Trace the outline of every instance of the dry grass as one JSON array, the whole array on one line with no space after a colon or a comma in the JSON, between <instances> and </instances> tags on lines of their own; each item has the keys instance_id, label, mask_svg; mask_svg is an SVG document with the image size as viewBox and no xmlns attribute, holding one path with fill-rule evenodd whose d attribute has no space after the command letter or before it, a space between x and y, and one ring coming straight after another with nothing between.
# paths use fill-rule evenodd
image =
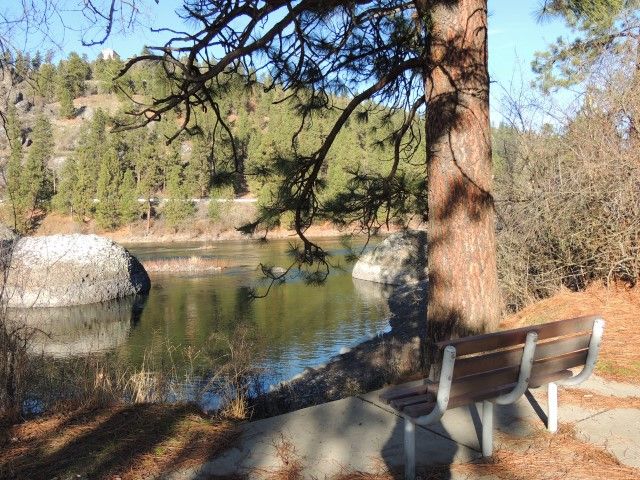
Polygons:
<instances>
[{"instance_id":1,"label":"dry grass","mask_svg":"<svg viewBox=\"0 0 640 480\"><path fill-rule=\"evenodd\" d=\"M239 433L233 422L207 419L196 407L189 405L167 405L145 404L141 405L118 406L96 410L82 410L35 420L3 428L0 432L0 478L31 479L35 480L42 479L78 477L96 479L118 478L125 479L149 478L159 474L201 464L231 446Z\"/></svg>"},{"instance_id":2,"label":"dry grass","mask_svg":"<svg viewBox=\"0 0 640 480\"><path fill-rule=\"evenodd\" d=\"M417 469L418 478L425 480L450 479L453 473L457 478L490 478L506 480L599 480L605 477L609 480L628 480L640 477L640 469L624 466L614 457L599 447L583 442L576 438L572 425L565 425L555 434L550 434L542 429L537 432L533 445L531 436L521 438L500 434L496 435L502 442L502 448L496 451L490 459L484 459L471 463L447 465L438 465ZM402 478L401 472L382 469L376 473L356 472L345 472L333 480L390 480Z\"/></svg>"},{"instance_id":3,"label":"dry grass","mask_svg":"<svg viewBox=\"0 0 640 480\"><path fill-rule=\"evenodd\" d=\"M218 272L229 266L229 262L218 258L211 258L195 256L185 258L176 258L170 259L148 260L142 263L148 273L197 273Z\"/></svg>"},{"instance_id":4,"label":"dry grass","mask_svg":"<svg viewBox=\"0 0 640 480\"><path fill-rule=\"evenodd\" d=\"M501 479L518 480L547 480L551 479L574 480L599 480L605 477L609 480L627 480L640 477L640 469L624 466L613 456L599 447L577 440L572 425L564 425L555 435L541 431L532 447L529 447L530 438L520 438L509 437L507 447L496 451L491 459L476 463L452 465L451 469L456 473L467 474L472 478L483 475L490 475Z\"/></svg>"},{"instance_id":5,"label":"dry grass","mask_svg":"<svg viewBox=\"0 0 640 480\"><path fill-rule=\"evenodd\" d=\"M599 283L590 286L582 292L573 292L563 289L554 296L535 303L509 317L501 324L501 328L510 328L597 313L602 314L606 322L604 340L596 372L601 376L614 380L630 382L637 384L640 382L640 349L635 347L640 344L640 287L631 288L621 285L604 286Z\"/></svg>"},{"instance_id":6,"label":"dry grass","mask_svg":"<svg viewBox=\"0 0 640 480\"><path fill-rule=\"evenodd\" d=\"M249 419L250 415L251 411L249 407L247 399L244 395L238 395L227 402L221 410L220 415L224 418L237 421Z\"/></svg>"}]
</instances>

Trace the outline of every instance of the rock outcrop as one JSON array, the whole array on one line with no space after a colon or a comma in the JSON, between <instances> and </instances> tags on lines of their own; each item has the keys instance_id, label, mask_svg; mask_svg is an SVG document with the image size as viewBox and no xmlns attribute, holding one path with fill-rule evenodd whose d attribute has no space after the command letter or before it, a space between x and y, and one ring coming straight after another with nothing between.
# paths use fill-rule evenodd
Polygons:
<instances>
[{"instance_id":1,"label":"rock outcrop","mask_svg":"<svg viewBox=\"0 0 640 480\"><path fill-rule=\"evenodd\" d=\"M418 283L427 279L427 243L426 232L409 230L393 234L388 237L371 251L363 255L355 265L352 274L353 278L391 285L402 285Z\"/></svg>"},{"instance_id":2,"label":"rock outcrop","mask_svg":"<svg viewBox=\"0 0 640 480\"><path fill-rule=\"evenodd\" d=\"M7 306L20 308L65 306L86 304L105 301L133 294L146 293L150 288L149 277L140 262L121 246L110 240L96 235L73 234L36 237L24 237L14 241L5 262L8 266L5 276L6 280L3 295Z\"/></svg>"}]
</instances>

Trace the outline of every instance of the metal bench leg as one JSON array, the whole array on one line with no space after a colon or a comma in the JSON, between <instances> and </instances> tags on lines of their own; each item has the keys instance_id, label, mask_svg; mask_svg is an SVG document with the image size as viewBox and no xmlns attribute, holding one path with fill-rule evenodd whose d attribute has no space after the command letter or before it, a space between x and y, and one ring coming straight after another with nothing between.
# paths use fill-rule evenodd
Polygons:
<instances>
[{"instance_id":1,"label":"metal bench leg","mask_svg":"<svg viewBox=\"0 0 640 480\"><path fill-rule=\"evenodd\" d=\"M483 401L482 418L482 455L489 458L492 454L493 448L493 403L489 401Z\"/></svg>"},{"instance_id":2,"label":"metal bench leg","mask_svg":"<svg viewBox=\"0 0 640 480\"><path fill-rule=\"evenodd\" d=\"M548 414L547 427L549 432L554 433L558 430L558 407L557 388L557 384L552 382L548 384Z\"/></svg>"},{"instance_id":3,"label":"metal bench leg","mask_svg":"<svg viewBox=\"0 0 640 480\"><path fill-rule=\"evenodd\" d=\"M416 460L415 455L415 424L409 419L405 417L404 438L405 474L405 480L415 480L415 475Z\"/></svg>"}]
</instances>

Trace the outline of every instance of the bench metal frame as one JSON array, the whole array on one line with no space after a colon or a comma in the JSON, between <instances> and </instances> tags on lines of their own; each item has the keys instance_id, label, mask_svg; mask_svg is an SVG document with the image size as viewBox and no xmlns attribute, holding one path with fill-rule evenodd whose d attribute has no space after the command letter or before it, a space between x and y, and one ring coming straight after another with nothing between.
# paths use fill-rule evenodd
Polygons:
<instances>
[{"instance_id":1,"label":"bench metal frame","mask_svg":"<svg viewBox=\"0 0 640 480\"><path fill-rule=\"evenodd\" d=\"M405 480L415 480L416 453L415 444L415 425L425 426L437 423L442 417L447 409L450 395L456 356L456 350L454 346L450 345L445 347L443 357L435 408L427 415L414 418L404 415L404 442L405 464ZM529 332L526 336L517 384L512 391L492 399L483 401L482 414L482 435L481 444L483 457L488 457L492 455L493 449L493 411L494 403L501 405L514 403L528 390L538 336L536 332ZM586 380L592 373L595 367L600 349L605 323L602 318L597 318L594 322L585 364L580 373L566 380L548 383L548 410L547 429L552 433L556 433L558 426L558 410L557 387L558 383L565 385L576 385Z\"/></svg>"}]
</instances>

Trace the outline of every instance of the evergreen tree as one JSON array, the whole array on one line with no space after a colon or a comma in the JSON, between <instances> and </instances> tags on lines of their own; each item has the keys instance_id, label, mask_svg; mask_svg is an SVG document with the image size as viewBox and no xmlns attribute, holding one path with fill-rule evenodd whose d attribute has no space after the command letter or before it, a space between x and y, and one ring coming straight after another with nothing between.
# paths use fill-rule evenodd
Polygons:
<instances>
[{"instance_id":1,"label":"evergreen tree","mask_svg":"<svg viewBox=\"0 0 640 480\"><path fill-rule=\"evenodd\" d=\"M196 210L194 205L190 198L182 177L182 169L180 165L175 164L170 167L167 177L167 188L166 193L168 197L162 211L163 217L169 227L176 229L194 215Z\"/></svg>"},{"instance_id":2,"label":"evergreen tree","mask_svg":"<svg viewBox=\"0 0 640 480\"><path fill-rule=\"evenodd\" d=\"M72 155L66 159L64 164L60 173L60 179L56 193L52 200L52 205L54 209L62 213L66 213L72 216L74 216L77 210L74 203L74 193L78 184L76 169L76 163L77 161L74 155Z\"/></svg>"},{"instance_id":3,"label":"evergreen tree","mask_svg":"<svg viewBox=\"0 0 640 480\"><path fill-rule=\"evenodd\" d=\"M70 87L63 78L60 78L58 83L56 92L58 100L60 104L60 108L59 113L60 117L68 119L73 118L75 114L75 108L73 102L73 94Z\"/></svg>"},{"instance_id":4,"label":"evergreen tree","mask_svg":"<svg viewBox=\"0 0 640 480\"><path fill-rule=\"evenodd\" d=\"M134 175L132 170L127 169L124 174L119 193L120 201L120 216L124 224L132 222L139 218L140 206L138 200Z\"/></svg>"},{"instance_id":5,"label":"evergreen tree","mask_svg":"<svg viewBox=\"0 0 640 480\"><path fill-rule=\"evenodd\" d=\"M589 77L598 61L606 55L620 55L624 50L631 49L636 70L640 70L640 10L637 2L622 0L558 0L551 2L545 2L543 16L556 17L563 19L576 38L570 40L565 37L558 38L546 52L536 52L536 58L532 64L533 71L538 74L538 84L545 91L579 84Z\"/></svg>"},{"instance_id":6,"label":"evergreen tree","mask_svg":"<svg viewBox=\"0 0 640 480\"><path fill-rule=\"evenodd\" d=\"M100 227L108 229L114 229L121 225L121 217L120 192L123 176L117 152L112 144L103 156L100 168L97 184L97 198L98 202L96 206L95 218Z\"/></svg>"},{"instance_id":7,"label":"evergreen tree","mask_svg":"<svg viewBox=\"0 0 640 480\"><path fill-rule=\"evenodd\" d=\"M37 209L42 210L47 207L52 195L52 188L51 173L48 167L48 163L52 156L54 144L52 126L46 116L41 113L36 118L32 134L32 143L29 148L26 163L21 173L20 188L25 207L31 219ZM29 229L30 225L30 219L24 229Z\"/></svg>"},{"instance_id":8,"label":"evergreen tree","mask_svg":"<svg viewBox=\"0 0 640 480\"><path fill-rule=\"evenodd\" d=\"M123 61L117 56L115 58L103 59L100 57L93 63L93 77L99 81L99 91L102 93L119 93L119 89L128 85L130 80L129 76L117 78L119 73L124 65ZM132 88L130 93L134 93Z\"/></svg>"},{"instance_id":9,"label":"evergreen tree","mask_svg":"<svg viewBox=\"0 0 640 480\"><path fill-rule=\"evenodd\" d=\"M84 94L86 89L86 80L90 78L91 70L89 63L75 52L71 52L66 60L61 61L58 67L59 74L62 78L65 85L70 89L71 95L75 98Z\"/></svg>"},{"instance_id":10,"label":"evergreen tree","mask_svg":"<svg viewBox=\"0 0 640 480\"><path fill-rule=\"evenodd\" d=\"M200 198L204 198L208 196L208 192L211 180L210 162L210 158L212 154L210 145L202 135L198 135L193 138L190 159L185 171L186 181L190 193Z\"/></svg>"},{"instance_id":11,"label":"evergreen tree","mask_svg":"<svg viewBox=\"0 0 640 480\"><path fill-rule=\"evenodd\" d=\"M75 171L76 183L73 190L72 204L76 214L82 219L90 216L94 208L94 199L96 195L96 172L101 170L105 155L107 154L110 146L106 136L107 116L103 110L97 109L90 124L83 129L75 155Z\"/></svg>"},{"instance_id":12,"label":"evergreen tree","mask_svg":"<svg viewBox=\"0 0 640 480\"><path fill-rule=\"evenodd\" d=\"M137 179L138 194L145 199L145 215L147 222L147 234L149 233L151 225L151 220L153 213L153 207L152 200L155 192L158 186L159 178L159 165L160 161L158 147L158 137L153 133L147 137L143 137L144 141L138 154L134 157L134 162Z\"/></svg>"},{"instance_id":13,"label":"evergreen tree","mask_svg":"<svg viewBox=\"0 0 640 480\"><path fill-rule=\"evenodd\" d=\"M37 50L34 56L31 60L31 68L35 71L37 72L41 66L43 62L42 53L38 50Z\"/></svg>"},{"instance_id":14,"label":"evergreen tree","mask_svg":"<svg viewBox=\"0 0 640 480\"><path fill-rule=\"evenodd\" d=\"M14 105L10 105L7 112L7 132L10 145L10 155L6 167L5 178L8 196L11 204L11 210L13 223L15 230L20 230L24 221L25 209L25 202L22 196L21 181L21 176L23 156L22 137L22 128Z\"/></svg>"},{"instance_id":15,"label":"evergreen tree","mask_svg":"<svg viewBox=\"0 0 640 480\"><path fill-rule=\"evenodd\" d=\"M46 62L40 66L35 77L35 88L38 94L44 98L45 102L50 102L56 97L57 89L57 75L56 68L51 62Z\"/></svg>"},{"instance_id":16,"label":"evergreen tree","mask_svg":"<svg viewBox=\"0 0 640 480\"><path fill-rule=\"evenodd\" d=\"M18 51L15 57L14 63L14 67L15 71L19 78L23 80L28 78L30 67L30 60L29 56L20 51Z\"/></svg>"}]
</instances>

